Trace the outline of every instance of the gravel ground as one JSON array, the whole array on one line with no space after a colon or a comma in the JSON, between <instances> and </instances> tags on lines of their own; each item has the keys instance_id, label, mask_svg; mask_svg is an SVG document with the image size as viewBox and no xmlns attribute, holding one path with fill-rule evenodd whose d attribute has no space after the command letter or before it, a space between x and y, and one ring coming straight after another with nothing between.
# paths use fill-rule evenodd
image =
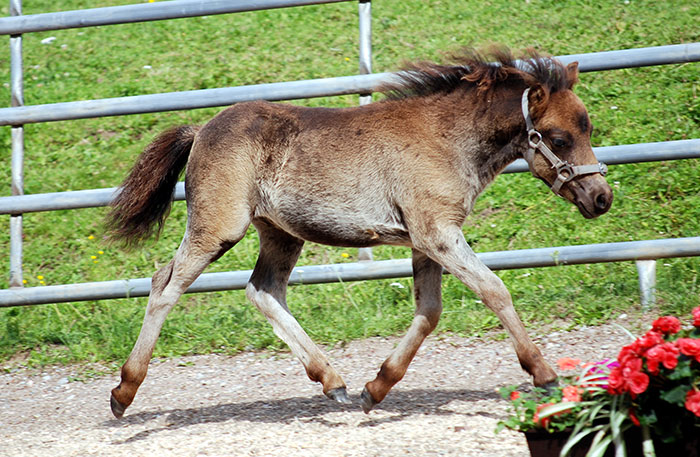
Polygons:
<instances>
[{"instance_id":1,"label":"gravel ground","mask_svg":"<svg viewBox=\"0 0 700 457\"><path fill-rule=\"evenodd\" d=\"M69 381L85 370L81 366L48 367L40 371L23 368L6 368L0 376L0 455L5 456L241 456L338 456L449 455L491 457L529 456L523 437L507 430L494 436L495 425L505 415L506 405L495 392L499 386L530 383L529 377L520 369L509 341L469 339L443 335L430 337L422 347L403 381L367 416L359 407L359 394L365 382L372 379L398 339L370 339L327 350L331 360L348 385L354 405L338 405L324 398L318 385L309 381L300 364L288 354L246 353L234 356L209 355L152 361L148 377L122 420L113 419L109 406L109 390L118 383L117 373L83 381ZM553 365L558 358L566 356L590 360L616 356L621 346L629 341L625 333L613 324L550 334L535 340Z\"/></svg>"}]
</instances>

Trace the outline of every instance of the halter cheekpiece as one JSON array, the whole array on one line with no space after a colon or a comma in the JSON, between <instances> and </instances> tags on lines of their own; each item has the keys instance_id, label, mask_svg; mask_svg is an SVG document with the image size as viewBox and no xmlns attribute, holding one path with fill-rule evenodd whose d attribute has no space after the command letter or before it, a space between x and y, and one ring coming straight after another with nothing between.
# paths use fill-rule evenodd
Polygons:
<instances>
[{"instance_id":1,"label":"halter cheekpiece","mask_svg":"<svg viewBox=\"0 0 700 457\"><path fill-rule=\"evenodd\" d=\"M578 176L596 173L600 173L604 177L607 173L607 166L600 162L596 164L584 165L574 165L560 159L551 151L543 141L541 133L536 130L530 116L529 110L528 95L531 88L527 88L524 92L522 96L521 106L527 129L528 147L524 157L533 176L540 177L535 173L534 166L534 157L535 151L539 151L557 172L557 177L551 186L551 190L558 195L562 185L572 180Z\"/></svg>"}]
</instances>

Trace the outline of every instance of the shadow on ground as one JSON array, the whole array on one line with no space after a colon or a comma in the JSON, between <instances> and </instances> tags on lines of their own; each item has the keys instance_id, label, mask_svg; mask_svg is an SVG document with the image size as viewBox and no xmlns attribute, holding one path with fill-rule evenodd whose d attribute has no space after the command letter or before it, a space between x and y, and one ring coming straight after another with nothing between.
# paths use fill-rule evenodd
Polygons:
<instances>
[{"instance_id":1,"label":"shadow on ground","mask_svg":"<svg viewBox=\"0 0 700 457\"><path fill-rule=\"evenodd\" d=\"M224 404L185 409L160 410L129 415L119 420L115 419L103 422L102 426L108 428L156 422L165 426L140 432L125 440L113 444L125 444L142 440L155 433L172 430L198 424L217 423L228 421L242 421L286 424L296 421L315 423L333 427L345 425L328 421L322 416L332 412L360 410L360 399L357 395L352 397L353 405L344 405L335 403L321 396L307 397L296 397L266 401L258 401ZM371 412L359 426L370 427L385 423L401 421L413 415L447 415L464 414L444 407L454 401L475 401L500 398L496 392L483 390L451 390L418 389L392 392L376 409L394 414L388 416L384 415L380 418L373 418ZM481 412L477 415L494 416L486 412Z\"/></svg>"}]
</instances>

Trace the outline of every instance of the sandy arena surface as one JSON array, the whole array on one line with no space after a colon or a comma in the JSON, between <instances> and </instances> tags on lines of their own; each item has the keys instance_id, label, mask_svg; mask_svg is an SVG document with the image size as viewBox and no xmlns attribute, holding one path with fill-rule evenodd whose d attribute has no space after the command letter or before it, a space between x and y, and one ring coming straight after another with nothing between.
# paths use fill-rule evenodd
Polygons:
<instances>
[{"instance_id":1,"label":"sandy arena surface","mask_svg":"<svg viewBox=\"0 0 700 457\"><path fill-rule=\"evenodd\" d=\"M331 362L347 382L353 405L339 405L323 397L319 385L308 380L300 363L285 353L245 353L235 356L207 355L153 361L147 379L122 420L113 419L109 405L109 391L119 382L117 373L81 381L73 381L85 368L76 365L41 369L7 368L0 375L0 456L371 456L436 455L494 457L529 456L524 439L517 433L504 431L495 436L493 429L506 412L506 404L495 391L499 386L529 384L529 377L520 369L509 341L469 339L443 335L428 337L405 377L381 404L366 416L359 407L359 394L397 343L397 339L368 339L328 350ZM628 342L628 336L614 324L552 333L535 339L551 364L563 356L592 360L616 356L620 347Z\"/></svg>"}]
</instances>

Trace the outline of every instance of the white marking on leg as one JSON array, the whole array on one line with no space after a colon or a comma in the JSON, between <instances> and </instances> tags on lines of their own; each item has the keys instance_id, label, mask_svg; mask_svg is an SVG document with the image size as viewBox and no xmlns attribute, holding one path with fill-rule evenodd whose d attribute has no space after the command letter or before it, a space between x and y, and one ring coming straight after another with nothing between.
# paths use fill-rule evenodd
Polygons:
<instances>
[{"instance_id":1,"label":"white marking on leg","mask_svg":"<svg viewBox=\"0 0 700 457\"><path fill-rule=\"evenodd\" d=\"M325 358L294 317L270 294L264 291L259 291L250 282L246 288L246 295L265 316L271 325L275 334L287 344L292 352L302 363L307 368L314 358Z\"/></svg>"}]
</instances>

